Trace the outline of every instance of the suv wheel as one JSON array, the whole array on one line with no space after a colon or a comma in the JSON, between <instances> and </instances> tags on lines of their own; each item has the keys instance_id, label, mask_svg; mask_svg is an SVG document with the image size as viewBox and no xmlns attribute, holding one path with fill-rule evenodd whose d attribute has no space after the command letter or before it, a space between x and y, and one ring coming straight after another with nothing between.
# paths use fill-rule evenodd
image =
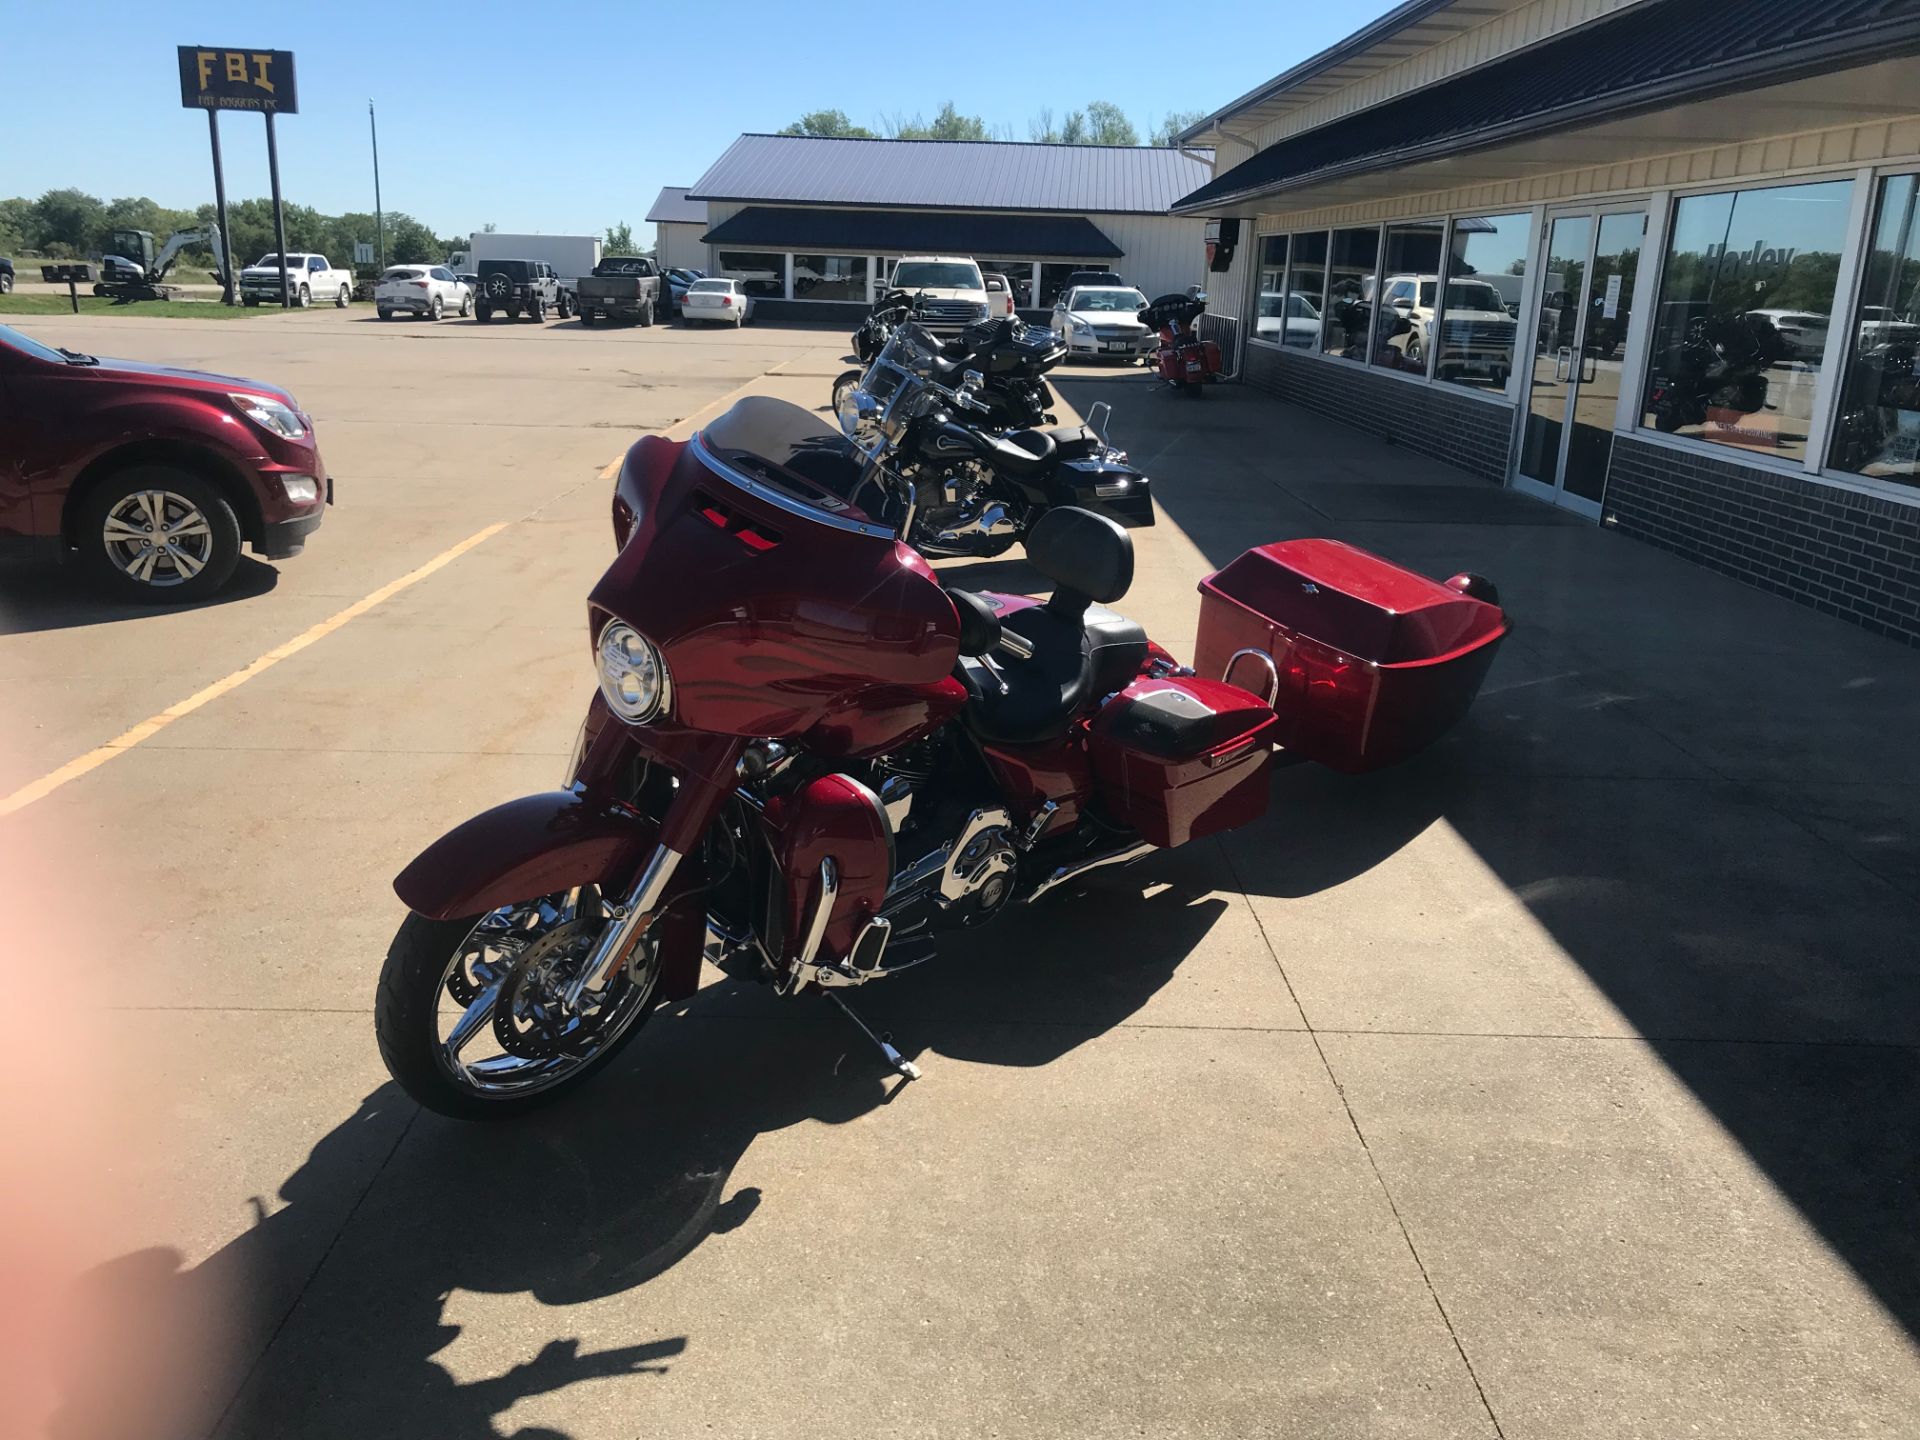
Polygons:
<instances>
[{"instance_id":1,"label":"suv wheel","mask_svg":"<svg viewBox=\"0 0 1920 1440\"><path fill-rule=\"evenodd\" d=\"M311 303L311 294L309 286L303 283L299 288L297 299L297 303L300 308L308 308Z\"/></svg>"},{"instance_id":2,"label":"suv wheel","mask_svg":"<svg viewBox=\"0 0 1920 1440\"><path fill-rule=\"evenodd\" d=\"M528 311L531 319L536 323L545 323L547 311L545 298L536 294L531 299Z\"/></svg>"},{"instance_id":3,"label":"suv wheel","mask_svg":"<svg viewBox=\"0 0 1920 1440\"><path fill-rule=\"evenodd\" d=\"M509 321L517 321L520 317L520 308L516 305L509 305L506 310L506 315Z\"/></svg>"},{"instance_id":4,"label":"suv wheel","mask_svg":"<svg viewBox=\"0 0 1920 1440\"><path fill-rule=\"evenodd\" d=\"M443 301L440 296L434 295L430 301L428 317L431 321L438 321L442 318L444 311Z\"/></svg>"},{"instance_id":5,"label":"suv wheel","mask_svg":"<svg viewBox=\"0 0 1920 1440\"><path fill-rule=\"evenodd\" d=\"M344 309L348 307L351 298L350 287L343 285L338 290L335 303L337 308Z\"/></svg>"},{"instance_id":6,"label":"suv wheel","mask_svg":"<svg viewBox=\"0 0 1920 1440\"><path fill-rule=\"evenodd\" d=\"M232 506L213 484L189 471L165 464L130 467L107 479L88 496L80 543L83 559L104 587L124 598L150 603L194 600L213 594L229 581L240 558L241 537Z\"/></svg>"},{"instance_id":7,"label":"suv wheel","mask_svg":"<svg viewBox=\"0 0 1920 1440\"><path fill-rule=\"evenodd\" d=\"M476 306L475 313L478 322L484 323L491 321L493 314L492 308L483 302Z\"/></svg>"},{"instance_id":8,"label":"suv wheel","mask_svg":"<svg viewBox=\"0 0 1920 1440\"><path fill-rule=\"evenodd\" d=\"M654 322L654 305L652 299L642 301L638 322L641 327L651 327Z\"/></svg>"},{"instance_id":9,"label":"suv wheel","mask_svg":"<svg viewBox=\"0 0 1920 1440\"><path fill-rule=\"evenodd\" d=\"M562 290L559 294L557 304L558 319L565 320L571 317L574 312L574 306L569 292Z\"/></svg>"},{"instance_id":10,"label":"suv wheel","mask_svg":"<svg viewBox=\"0 0 1920 1440\"><path fill-rule=\"evenodd\" d=\"M595 312L590 308L583 308L579 313L580 324L584 327L591 327L595 322Z\"/></svg>"}]
</instances>

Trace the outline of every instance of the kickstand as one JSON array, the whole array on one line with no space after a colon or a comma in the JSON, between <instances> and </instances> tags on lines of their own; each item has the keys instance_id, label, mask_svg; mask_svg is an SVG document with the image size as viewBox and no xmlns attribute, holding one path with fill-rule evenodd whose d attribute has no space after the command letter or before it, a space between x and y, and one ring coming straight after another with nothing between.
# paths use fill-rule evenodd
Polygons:
<instances>
[{"instance_id":1,"label":"kickstand","mask_svg":"<svg viewBox=\"0 0 1920 1440\"><path fill-rule=\"evenodd\" d=\"M909 1081L920 1078L921 1073L917 1065L905 1059L892 1043L890 1033L878 1035L832 990L823 990L823 994L880 1050L889 1067Z\"/></svg>"}]
</instances>

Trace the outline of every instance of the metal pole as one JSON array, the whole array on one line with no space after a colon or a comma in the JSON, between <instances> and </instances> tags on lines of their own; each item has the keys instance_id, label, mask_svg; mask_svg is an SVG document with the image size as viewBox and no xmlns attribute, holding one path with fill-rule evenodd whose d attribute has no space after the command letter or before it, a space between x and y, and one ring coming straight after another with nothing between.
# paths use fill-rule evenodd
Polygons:
<instances>
[{"instance_id":1,"label":"metal pole","mask_svg":"<svg viewBox=\"0 0 1920 1440\"><path fill-rule=\"evenodd\" d=\"M293 306L293 298L289 293L287 262L287 250L281 189L277 158L277 149L273 111L267 110L265 116L271 194L274 212L275 233L283 310Z\"/></svg>"},{"instance_id":2,"label":"metal pole","mask_svg":"<svg viewBox=\"0 0 1920 1440\"><path fill-rule=\"evenodd\" d=\"M223 287L223 304L231 306L236 303L228 216L218 124L218 110L209 107L208 113L216 195L217 223L219 235L217 260Z\"/></svg>"},{"instance_id":3,"label":"metal pole","mask_svg":"<svg viewBox=\"0 0 1920 1440\"><path fill-rule=\"evenodd\" d=\"M376 224L379 270L384 273L386 266L384 243L384 226L381 205L377 139L377 125L375 117L374 103L369 99L369 114L376 207Z\"/></svg>"}]
</instances>

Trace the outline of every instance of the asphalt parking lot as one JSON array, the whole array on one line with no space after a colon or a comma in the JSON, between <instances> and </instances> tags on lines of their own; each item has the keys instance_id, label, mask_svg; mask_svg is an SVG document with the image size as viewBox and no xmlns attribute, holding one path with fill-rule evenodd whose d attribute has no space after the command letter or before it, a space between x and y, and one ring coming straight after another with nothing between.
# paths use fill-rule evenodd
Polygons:
<instances>
[{"instance_id":1,"label":"asphalt parking lot","mask_svg":"<svg viewBox=\"0 0 1920 1440\"><path fill-rule=\"evenodd\" d=\"M107 1437L133 1408L150 1436L1240 1436L1910 1435L1920 1407L1920 976L1914 964L1920 883L1911 741L1920 665L1912 653L1234 388L1180 401L1135 372L1075 371L1060 387L1076 407L1111 400L1114 436L1155 479L1163 522L1139 541L1131 611L1179 655L1191 648L1198 576L1263 538L1331 532L1428 571L1493 573L1521 624L1465 729L1409 768L1358 780L1288 769L1260 826L1149 861L1005 921L866 1005L926 1072L900 1095L835 1015L720 981L663 1017L590 1091L531 1123L482 1132L420 1113L388 1085L370 1034L373 978L400 912L389 878L427 839L492 801L555 783L591 685L583 599L610 553L605 470L644 429L681 435L747 388L823 405L842 335L379 322L359 308L231 323L73 319L22 326L47 342L275 380L312 411L340 501L303 556L244 572L221 602L182 612L112 609L57 571L0 570L0 796L99 758L0 824L12 911L110 1014L47 1059L49 1081L82 1070L76 1127L109 1147L81 1243L100 1340L65 1388L65 1435ZM1008 560L958 569L1017 589L1033 577Z\"/></svg>"}]
</instances>

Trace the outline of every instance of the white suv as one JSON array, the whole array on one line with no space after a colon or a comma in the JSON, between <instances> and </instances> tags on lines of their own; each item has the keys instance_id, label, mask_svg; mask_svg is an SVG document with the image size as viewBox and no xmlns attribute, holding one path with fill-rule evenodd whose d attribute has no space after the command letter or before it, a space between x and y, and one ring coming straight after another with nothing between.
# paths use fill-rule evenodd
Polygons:
<instances>
[{"instance_id":1,"label":"white suv","mask_svg":"<svg viewBox=\"0 0 1920 1440\"><path fill-rule=\"evenodd\" d=\"M1443 326L1434 374L1466 373L1484 375L1497 386L1505 385L1514 353L1515 323L1499 290L1483 279L1458 275L1447 282ZM1409 368L1425 370L1427 352L1434 346L1438 275L1389 275L1383 285L1384 303L1412 323L1410 331L1387 342L1403 350Z\"/></svg>"},{"instance_id":2,"label":"white suv","mask_svg":"<svg viewBox=\"0 0 1920 1440\"><path fill-rule=\"evenodd\" d=\"M989 298L981 270L973 258L953 256L905 256L895 263L889 286L927 297L918 316L919 322L935 332L956 332L990 314Z\"/></svg>"}]
</instances>

